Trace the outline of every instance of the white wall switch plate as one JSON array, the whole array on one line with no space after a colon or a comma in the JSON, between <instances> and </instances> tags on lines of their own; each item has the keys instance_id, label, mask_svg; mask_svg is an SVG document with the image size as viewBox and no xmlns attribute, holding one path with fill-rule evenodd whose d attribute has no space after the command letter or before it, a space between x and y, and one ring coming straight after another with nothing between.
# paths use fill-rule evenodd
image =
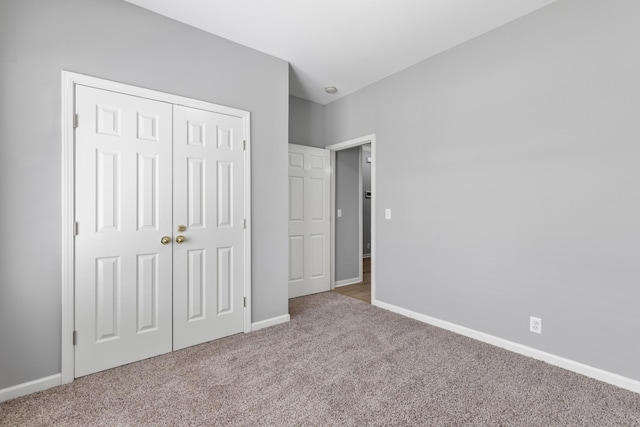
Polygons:
<instances>
[{"instance_id":1,"label":"white wall switch plate","mask_svg":"<svg viewBox=\"0 0 640 427\"><path fill-rule=\"evenodd\" d=\"M341 209L337 209L337 217L342 217L342 211Z\"/></svg>"},{"instance_id":2,"label":"white wall switch plate","mask_svg":"<svg viewBox=\"0 0 640 427\"><path fill-rule=\"evenodd\" d=\"M391 209L385 209L385 219L391 219Z\"/></svg>"}]
</instances>

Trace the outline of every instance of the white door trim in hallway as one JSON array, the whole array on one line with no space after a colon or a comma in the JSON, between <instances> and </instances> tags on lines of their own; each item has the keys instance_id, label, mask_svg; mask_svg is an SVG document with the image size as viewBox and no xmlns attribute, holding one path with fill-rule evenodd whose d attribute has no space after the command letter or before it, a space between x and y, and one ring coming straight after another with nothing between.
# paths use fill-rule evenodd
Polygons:
<instances>
[{"instance_id":1,"label":"white door trim in hallway","mask_svg":"<svg viewBox=\"0 0 640 427\"><path fill-rule=\"evenodd\" d=\"M331 165L332 169L331 178L331 288L335 289L335 184L335 164L336 152L343 150L368 144L371 144L371 190L372 194L371 199L371 296L371 303L376 302L376 271L375 266L377 261L376 252L377 245L376 232L377 225L376 218L376 202L377 198L376 179L376 166L377 168L376 155L377 150L376 143L376 135L372 134L324 147L331 151ZM362 227L362 209L360 209L360 227ZM360 235L360 246L362 255L362 238ZM360 197L363 195L361 191Z\"/></svg>"}]
</instances>

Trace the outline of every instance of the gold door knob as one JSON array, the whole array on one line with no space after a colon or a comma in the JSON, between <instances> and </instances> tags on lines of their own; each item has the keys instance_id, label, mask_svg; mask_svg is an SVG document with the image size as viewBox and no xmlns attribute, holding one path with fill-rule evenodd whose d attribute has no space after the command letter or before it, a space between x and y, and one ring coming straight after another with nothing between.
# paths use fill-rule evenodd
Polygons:
<instances>
[{"instance_id":1,"label":"gold door knob","mask_svg":"<svg viewBox=\"0 0 640 427\"><path fill-rule=\"evenodd\" d=\"M163 236L161 239L161 243L164 245L166 245L170 243L171 242L171 238L168 236Z\"/></svg>"},{"instance_id":2,"label":"gold door knob","mask_svg":"<svg viewBox=\"0 0 640 427\"><path fill-rule=\"evenodd\" d=\"M182 244L185 240L185 237L181 235L180 235L176 237L176 241L178 244Z\"/></svg>"},{"instance_id":3,"label":"gold door knob","mask_svg":"<svg viewBox=\"0 0 640 427\"><path fill-rule=\"evenodd\" d=\"M178 225L177 227L177 231L179 232L183 232L186 231L187 227L184 225Z\"/></svg>"}]
</instances>

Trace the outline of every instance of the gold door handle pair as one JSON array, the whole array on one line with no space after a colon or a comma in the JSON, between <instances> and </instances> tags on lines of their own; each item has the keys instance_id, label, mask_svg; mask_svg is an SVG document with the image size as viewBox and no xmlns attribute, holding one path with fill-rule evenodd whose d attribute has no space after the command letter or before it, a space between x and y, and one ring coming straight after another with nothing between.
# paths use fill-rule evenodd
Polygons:
<instances>
[{"instance_id":1,"label":"gold door handle pair","mask_svg":"<svg viewBox=\"0 0 640 427\"><path fill-rule=\"evenodd\" d=\"M168 236L163 236L161 239L161 244L166 245L170 243L171 242L171 238ZM176 237L176 243L181 244L186 240L184 236L180 235Z\"/></svg>"},{"instance_id":2,"label":"gold door handle pair","mask_svg":"<svg viewBox=\"0 0 640 427\"><path fill-rule=\"evenodd\" d=\"M171 241L171 238L168 236L163 236L161 239L161 243L164 245L168 245ZM175 240L176 240L176 243L181 244L187 239L182 235L178 235ZM177 229L178 232L182 232L186 231L187 227L184 225L179 225L178 224Z\"/></svg>"}]
</instances>

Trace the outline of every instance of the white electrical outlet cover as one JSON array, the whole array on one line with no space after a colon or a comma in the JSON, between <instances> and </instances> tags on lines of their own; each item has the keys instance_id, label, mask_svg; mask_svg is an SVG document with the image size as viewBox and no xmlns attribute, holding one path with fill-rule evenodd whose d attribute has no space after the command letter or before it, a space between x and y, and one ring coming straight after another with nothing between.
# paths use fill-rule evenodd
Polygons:
<instances>
[{"instance_id":1,"label":"white electrical outlet cover","mask_svg":"<svg viewBox=\"0 0 640 427\"><path fill-rule=\"evenodd\" d=\"M536 333L538 334L542 334L542 319L535 317L531 316L530 319L530 332Z\"/></svg>"}]
</instances>

